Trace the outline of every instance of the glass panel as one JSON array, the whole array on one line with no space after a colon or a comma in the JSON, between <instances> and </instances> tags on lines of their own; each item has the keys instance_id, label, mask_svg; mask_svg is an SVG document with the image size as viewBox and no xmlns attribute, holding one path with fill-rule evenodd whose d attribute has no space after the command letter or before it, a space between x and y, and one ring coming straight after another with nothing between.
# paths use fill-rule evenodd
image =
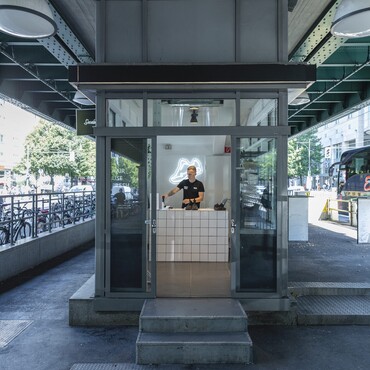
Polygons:
<instances>
[{"instance_id":1,"label":"glass panel","mask_svg":"<svg viewBox=\"0 0 370 370\"><path fill-rule=\"evenodd\" d=\"M241 99L240 101L241 111L240 116L241 122L241 126L277 126L277 99Z\"/></svg>"},{"instance_id":2,"label":"glass panel","mask_svg":"<svg viewBox=\"0 0 370 370\"><path fill-rule=\"evenodd\" d=\"M277 238L276 227L276 139L246 138L240 138L237 153L237 167L240 175L238 179L240 196L240 218L239 222L240 228L240 260L239 271L240 279L237 291L276 291L276 242Z\"/></svg>"},{"instance_id":3,"label":"glass panel","mask_svg":"<svg viewBox=\"0 0 370 370\"><path fill-rule=\"evenodd\" d=\"M144 222L147 218L149 191L147 184L151 173L151 140L145 139L129 139L120 138L111 140L111 230L110 283L112 292L135 291L150 292L150 266L149 262L150 242L149 235L151 231Z\"/></svg>"},{"instance_id":4,"label":"glass panel","mask_svg":"<svg viewBox=\"0 0 370 370\"><path fill-rule=\"evenodd\" d=\"M148 126L177 126L181 127L190 126L235 126L235 100L230 99L226 100L222 99L158 99L154 100L148 100Z\"/></svg>"},{"instance_id":5,"label":"glass panel","mask_svg":"<svg viewBox=\"0 0 370 370\"><path fill-rule=\"evenodd\" d=\"M107 116L108 127L139 127L143 126L143 101L139 99L107 99L107 110L108 118Z\"/></svg>"}]
</instances>

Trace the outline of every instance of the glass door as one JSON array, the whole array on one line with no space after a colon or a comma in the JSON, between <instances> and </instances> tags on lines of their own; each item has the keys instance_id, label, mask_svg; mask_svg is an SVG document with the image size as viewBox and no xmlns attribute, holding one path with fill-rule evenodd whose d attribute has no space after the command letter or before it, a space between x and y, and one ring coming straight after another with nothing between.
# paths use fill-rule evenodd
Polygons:
<instances>
[{"instance_id":1,"label":"glass door","mask_svg":"<svg viewBox=\"0 0 370 370\"><path fill-rule=\"evenodd\" d=\"M277 221L276 216L277 212L276 191L276 138L237 137L233 137L232 169L233 187L231 225L232 263L232 290L234 295L243 296L258 293L277 292Z\"/></svg>"},{"instance_id":2,"label":"glass door","mask_svg":"<svg viewBox=\"0 0 370 370\"><path fill-rule=\"evenodd\" d=\"M109 189L107 191L109 210L109 232L107 238L107 244L106 277L111 295L118 296L153 296L155 292L155 273L154 268L156 220L155 219L156 203L154 202L156 191L153 171L155 166L152 165L154 159L155 139L147 138L111 138L110 143L109 167L110 173Z\"/></svg>"}]
</instances>

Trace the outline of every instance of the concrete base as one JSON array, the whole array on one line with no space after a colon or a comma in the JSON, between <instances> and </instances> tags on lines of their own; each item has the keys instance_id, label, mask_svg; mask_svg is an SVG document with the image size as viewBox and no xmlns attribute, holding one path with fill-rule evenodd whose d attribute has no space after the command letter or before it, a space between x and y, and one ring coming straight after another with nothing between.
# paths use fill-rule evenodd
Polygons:
<instances>
[{"instance_id":1,"label":"concrete base","mask_svg":"<svg viewBox=\"0 0 370 370\"><path fill-rule=\"evenodd\" d=\"M297 325L370 325L370 284L366 283L348 283L326 282L293 282L289 284L289 289L296 298L297 304Z\"/></svg>"},{"instance_id":2,"label":"concrete base","mask_svg":"<svg viewBox=\"0 0 370 370\"><path fill-rule=\"evenodd\" d=\"M139 325L139 316L145 300L143 299L118 299L94 297L95 287L95 274L69 299L69 325L74 326L112 326ZM288 297L283 299L261 299L239 300L245 312L251 312L252 325L268 324L269 325L279 324L292 325L296 324L296 314L294 309L291 309L291 301ZM255 301L261 301L260 303Z\"/></svg>"},{"instance_id":3,"label":"concrete base","mask_svg":"<svg viewBox=\"0 0 370 370\"><path fill-rule=\"evenodd\" d=\"M322 282L294 283L289 283L291 298L263 300L240 300L243 310L248 313L249 325L341 325L346 324L357 325L370 325L370 285L366 283L328 283ZM126 299L94 298L95 280L95 274L69 299L69 325L74 326L125 326L130 325L139 326L140 311L145 300ZM278 305L273 304L275 301L282 304ZM171 320L168 320L168 325L172 325ZM184 323L185 327L191 323Z\"/></svg>"},{"instance_id":4,"label":"concrete base","mask_svg":"<svg viewBox=\"0 0 370 370\"><path fill-rule=\"evenodd\" d=\"M139 322L140 311L107 312L101 311L95 311L94 302L95 274L69 299L69 326L122 326L133 325L138 326Z\"/></svg>"}]
</instances>

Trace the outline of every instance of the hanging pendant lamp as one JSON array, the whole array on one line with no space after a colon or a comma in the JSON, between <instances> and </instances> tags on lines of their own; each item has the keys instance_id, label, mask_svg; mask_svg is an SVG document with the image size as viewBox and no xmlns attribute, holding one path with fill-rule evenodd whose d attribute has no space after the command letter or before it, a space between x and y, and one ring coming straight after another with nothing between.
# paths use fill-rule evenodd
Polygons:
<instances>
[{"instance_id":1,"label":"hanging pendant lamp","mask_svg":"<svg viewBox=\"0 0 370 370\"><path fill-rule=\"evenodd\" d=\"M291 102L290 101L289 105L293 105L296 106L306 104L310 102L310 99L308 93L305 91L302 92L302 93Z\"/></svg>"},{"instance_id":2,"label":"hanging pendant lamp","mask_svg":"<svg viewBox=\"0 0 370 370\"><path fill-rule=\"evenodd\" d=\"M198 116L198 109L200 108L196 107L192 107L190 108L191 112L191 118L190 123L193 124L197 124L198 122L197 118Z\"/></svg>"},{"instance_id":3,"label":"hanging pendant lamp","mask_svg":"<svg viewBox=\"0 0 370 370\"><path fill-rule=\"evenodd\" d=\"M95 103L95 98L94 93L88 90L82 93L81 91L77 90L73 98L73 101L79 104L84 105L94 105Z\"/></svg>"},{"instance_id":4,"label":"hanging pendant lamp","mask_svg":"<svg viewBox=\"0 0 370 370\"><path fill-rule=\"evenodd\" d=\"M370 34L370 0L343 0L337 9L332 25L331 29L331 33L336 36L342 37L355 38L369 36Z\"/></svg>"},{"instance_id":5,"label":"hanging pendant lamp","mask_svg":"<svg viewBox=\"0 0 370 370\"><path fill-rule=\"evenodd\" d=\"M46 0L0 0L0 31L13 36L31 39L36 39L49 37L53 35L57 32L57 26L53 18L52 12Z\"/></svg>"}]
</instances>

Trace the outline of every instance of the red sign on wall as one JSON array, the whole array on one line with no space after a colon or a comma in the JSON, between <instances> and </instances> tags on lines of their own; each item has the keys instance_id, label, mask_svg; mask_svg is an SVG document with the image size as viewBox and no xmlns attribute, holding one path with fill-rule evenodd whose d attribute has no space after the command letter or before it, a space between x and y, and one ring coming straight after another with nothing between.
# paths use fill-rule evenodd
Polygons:
<instances>
[{"instance_id":1,"label":"red sign on wall","mask_svg":"<svg viewBox=\"0 0 370 370\"><path fill-rule=\"evenodd\" d=\"M224 153L231 153L231 147L229 146L225 146L224 149Z\"/></svg>"}]
</instances>

